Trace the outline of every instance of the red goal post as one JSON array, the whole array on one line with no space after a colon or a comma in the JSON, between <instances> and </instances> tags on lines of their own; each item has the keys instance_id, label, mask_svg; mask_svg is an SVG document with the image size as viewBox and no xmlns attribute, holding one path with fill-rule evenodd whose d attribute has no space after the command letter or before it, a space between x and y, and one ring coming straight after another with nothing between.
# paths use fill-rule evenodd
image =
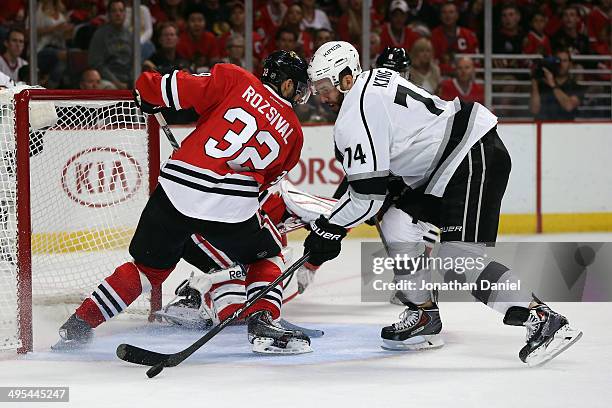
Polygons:
<instances>
[{"instance_id":1,"label":"red goal post","mask_svg":"<svg viewBox=\"0 0 612 408\"><path fill-rule=\"evenodd\" d=\"M28 88L14 95L12 103L2 107L0 139L3 164L0 168L0 197L3 207L1 243L3 254L0 270L0 295L10 294L12 287L11 272L15 280L15 305L16 321L12 321L10 298L0 301L0 307L8 306L8 317L0 309L0 325L9 326L14 323L17 329L16 340L0 340L0 348L16 348L21 354L33 349L32 304L41 298L43 303L77 303L92 290L106 276L110 275L120 260L128 258L126 247L147 198L156 186L159 173L159 126L154 118L143 115L135 105L130 91L100 90L49 90ZM150 313L161 307L161 287L152 289L149 304L138 306ZM0 336L7 339L12 327L0 327ZM9 132L12 126L16 142L12 151ZM37 128L32 122L42 122L44 126Z\"/></svg>"}]
</instances>

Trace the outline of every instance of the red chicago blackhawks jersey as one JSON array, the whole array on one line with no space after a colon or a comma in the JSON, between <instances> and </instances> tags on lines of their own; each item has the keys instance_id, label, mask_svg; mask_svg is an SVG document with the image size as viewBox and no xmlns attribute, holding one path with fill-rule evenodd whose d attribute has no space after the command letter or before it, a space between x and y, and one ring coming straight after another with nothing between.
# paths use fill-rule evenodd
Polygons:
<instances>
[{"instance_id":1,"label":"red chicago blackhawks jersey","mask_svg":"<svg viewBox=\"0 0 612 408\"><path fill-rule=\"evenodd\" d=\"M136 82L136 87L144 100L154 105L181 109L194 108L200 116L196 128L162 166L159 181L173 204L182 213L191 217L213 221L234 222L244 221L254 215L259 208L258 194L280 179L298 163L303 141L303 137L299 122L290 104L248 71L231 64L216 64L211 73L193 75L178 70L166 75L152 72L143 73Z\"/></svg>"},{"instance_id":2,"label":"red chicago blackhawks jersey","mask_svg":"<svg viewBox=\"0 0 612 408\"><path fill-rule=\"evenodd\" d=\"M440 26L432 30L431 39L432 44L435 51L435 58L438 59L441 71L445 74L451 74L453 70L453 65L454 55L462 53L467 54L479 53L479 44L477 36L472 30L462 27L456 27L455 35L452 37L447 36L442 26Z\"/></svg>"},{"instance_id":3,"label":"red chicago blackhawks jersey","mask_svg":"<svg viewBox=\"0 0 612 408\"><path fill-rule=\"evenodd\" d=\"M552 54L550 42L548 37L544 34L539 34L532 30L528 34L523 43L523 53L528 54L542 54L543 56L547 56Z\"/></svg>"},{"instance_id":4,"label":"red chicago blackhawks jersey","mask_svg":"<svg viewBox=\"0 0 612 408\"><path fill-rule=\"evenodd\" d=\"M453 100L457 97L461 100L469 102L477 102L484 105L484 89L483 85L476 83L472 81L467 91L463 91L463 90L455 78L447 79L441 82L440 85L439 98L449 101Z\"/></svg>"}]
</instances>

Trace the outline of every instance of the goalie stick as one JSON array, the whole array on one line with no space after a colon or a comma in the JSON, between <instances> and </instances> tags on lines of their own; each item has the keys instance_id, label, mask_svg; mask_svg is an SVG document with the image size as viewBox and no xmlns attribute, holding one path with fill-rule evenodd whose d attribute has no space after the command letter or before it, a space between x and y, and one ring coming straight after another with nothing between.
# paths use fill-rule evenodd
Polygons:
<instances>
[{"instance_id":1,"label":"goalie stick","mask_svg":"<svg viewBox=\"0 0 612 408\"><path fill-rule=\"evenodd\" d=\"M159 374L165 367L173 367L178 365L203 346L227 326L236 320L241 314L273 289L281 282L292 274L308 260L310 254L306 253L280 275L272 282L261 290L252 298L248 300L237 310L229 317L216 326L190 346L183 350L176 353L168 354L159 353L127 344L120 344L117 348L116 353L118 358L125 361L137 364L152 366L146 373L149 378L152 378Z\"/></svg>"}]
</instances>

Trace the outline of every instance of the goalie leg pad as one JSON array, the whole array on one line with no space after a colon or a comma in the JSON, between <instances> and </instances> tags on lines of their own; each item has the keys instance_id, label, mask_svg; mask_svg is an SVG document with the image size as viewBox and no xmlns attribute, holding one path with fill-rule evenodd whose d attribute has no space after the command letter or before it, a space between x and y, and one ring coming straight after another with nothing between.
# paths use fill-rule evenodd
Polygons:
<instances>
[{"instance_id":1,"label":"goalie leg pad","mask_svg":"<svg viewBox=\"0 0 612 408\"><path fill-rule=\"evenodd\" d=\"M287 180L283 180L280 184L281 196L289 212L307 223L314 221L321 215L329 215L337 200L329 198L315 196L299 190Z\"/></svg>"}]
</instances>

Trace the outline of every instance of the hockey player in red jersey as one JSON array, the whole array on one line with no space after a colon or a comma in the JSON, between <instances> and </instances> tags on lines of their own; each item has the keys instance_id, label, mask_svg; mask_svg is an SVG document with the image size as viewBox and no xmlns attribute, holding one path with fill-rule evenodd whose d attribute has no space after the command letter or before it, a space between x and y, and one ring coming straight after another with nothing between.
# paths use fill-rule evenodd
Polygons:
<instances>
[{"instance_id":1,"label":"hockey player in red jersey","mask_svg":"<svg viewBox=\"0 0 612 408\"><path fill-rule=\"evenodd\" d=\"M294 102L305 102L307 85L306 62L292 52L276 51L266 59L261 80L242 68L229 64L217 64L210 73L194 75L178 71L169 74L143 73L136 82L136 101L147 114L155 113L164 108L184 109L194 108L200 117L195 129L162 166L158 185L144 209L129 247L132 260L121 265L97 287L60 329L60 339L54 349L75 348L87 343L92 338L92 329L121 312L143 293L160 284L167 278L183 255L186 244L197 233L229 259L247 266L246 288L248 298L252 297L281 274L285 267L281 252L280 235L266 215L260 213L258 194L280 179L297 164L303 143L303 137L299 122L292 108ZM295 354L311 351L309 338L299 331L285 329L277 324L282 303L282 289L275 288L245 312L248 323L248 336L255 352Z\"/></svg>"}]
</instances>

